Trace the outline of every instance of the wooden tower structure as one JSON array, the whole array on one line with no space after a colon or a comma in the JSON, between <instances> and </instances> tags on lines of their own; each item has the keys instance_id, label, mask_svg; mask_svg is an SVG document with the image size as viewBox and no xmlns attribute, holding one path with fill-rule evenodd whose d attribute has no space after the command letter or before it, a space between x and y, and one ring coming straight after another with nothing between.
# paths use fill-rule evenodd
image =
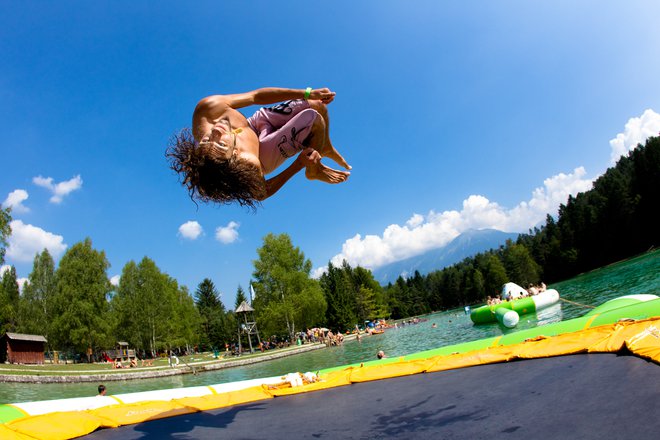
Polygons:
<instances>
[{"instance_id":1,"label":"wooden tower structure","mask_svg":"<svg viewBox=\"0 0 660 440\"><path fill-rule=\"evenodd\" d=\"M259 334L255 319L254 318L254 309L244 300L235 311L237 317L238 327L238 333L239 353L242 353L241 340L241 335L246 333L251 353L255 352L251 341L252 335L256 335L258 343L261 343Z\"/></svg>"}]
</instances>

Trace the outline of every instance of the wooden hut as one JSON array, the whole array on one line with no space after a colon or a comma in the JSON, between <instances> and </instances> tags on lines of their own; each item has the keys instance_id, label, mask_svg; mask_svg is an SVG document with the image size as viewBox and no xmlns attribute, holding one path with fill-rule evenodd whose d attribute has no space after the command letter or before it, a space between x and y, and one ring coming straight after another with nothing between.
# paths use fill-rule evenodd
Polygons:
<instances>
[{"instance_id":1,"label":"wooden hut","mask_svg":"<svg viewBox=\"0 0 660 440\"><path fill-rule=\"evenodd\" d=\"M32 335L6 332L0 339L0 363L23 364L44 364L44 358L45 344L47 341L45 337L40 335Z\"/></svg>"},{"instance_id":2,"label":"wooden hut","mask_svg":"<svg viewBox=\"0 0 660 440\"><path fill-rule=\"evenodd\" d=\"M129 349L129 342L119 341L115 350L107 350L106 352L109 357L110 358L115 361L119 360L120 361L129 361L134 358L136 358L135 349Z\"/></svg>"}]
</instances>

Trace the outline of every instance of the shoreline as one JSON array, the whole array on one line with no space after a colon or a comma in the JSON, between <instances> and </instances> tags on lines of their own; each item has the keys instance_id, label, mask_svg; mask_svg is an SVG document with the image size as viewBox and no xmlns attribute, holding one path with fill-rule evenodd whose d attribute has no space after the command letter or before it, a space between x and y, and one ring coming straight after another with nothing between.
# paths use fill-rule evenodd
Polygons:
<instances>
[{"instance_id":1,"label":"shoreline","mask_svg":"<svg viewBox=\"0 0 660 440\"><path fill-rule=\"evenodd\" d=\"M52 375L39 373L28 375L17 375L0 374L0 383L69 383L100 382L134 380L157 378L188 374L195 374L203 372L231 368L268 361L315 350L326 348L325 344L316 343L288 348L280 349L273 353L265 354L243 359L238 358L229 360L207 361L183 363L176 367L137 367L145 369L124 373L86 374ZM146 368L153 368L147 372Z\"/></svg>"}]
</instances>

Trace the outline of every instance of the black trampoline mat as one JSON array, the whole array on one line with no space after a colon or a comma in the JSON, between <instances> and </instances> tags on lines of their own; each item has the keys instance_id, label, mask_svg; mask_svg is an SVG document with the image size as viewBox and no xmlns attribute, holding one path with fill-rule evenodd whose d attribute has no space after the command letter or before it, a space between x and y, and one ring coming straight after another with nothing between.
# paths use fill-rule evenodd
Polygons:
<instances>
[{"instance_id":1,"label":"black trampoline mat","mask_svg":"<svg viewBox=\"0 0 660 440\"><path fill-rule=\"evenodd\" d=\"M660 366L636 357L611 354L583 354L488 365L361 383L320 391L265 400L246 404L98 431L83 438L87 439L288 439L490 439L660 439Z\"/></svg>"}]
</instances>

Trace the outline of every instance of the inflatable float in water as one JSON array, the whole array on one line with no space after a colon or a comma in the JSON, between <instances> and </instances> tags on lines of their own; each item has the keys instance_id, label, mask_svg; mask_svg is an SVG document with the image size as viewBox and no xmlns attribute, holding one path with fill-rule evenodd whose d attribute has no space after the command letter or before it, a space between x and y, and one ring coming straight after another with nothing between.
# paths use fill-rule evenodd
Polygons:
<instances>
[{"instance_id":1,"label":"inflatable float in water","mask_svg":"<svg viewBox=\"0 0 660 440\"><path fill-rule=\"evenodd\" d=\"M508 328L513 328L518 324L519 320L519 314L513 310L511 310L505 307L495 308L495 317L498 322Z\"/></svg>"},{"instance_id":2,"label":"inflatable float in water","mask_svg":"<svg viewBox=\"0 0 660 440\"><path fill-rule=\"evenodd\" d=\"M536 295L513 300L493 305L485 305L471 310L470 317L474 324L484 324L498 322L509 328L514 327L518 324L519 316L535 312L559 302L559 293L554 289L548 289Z\"/></svg>"}]
</instances>

